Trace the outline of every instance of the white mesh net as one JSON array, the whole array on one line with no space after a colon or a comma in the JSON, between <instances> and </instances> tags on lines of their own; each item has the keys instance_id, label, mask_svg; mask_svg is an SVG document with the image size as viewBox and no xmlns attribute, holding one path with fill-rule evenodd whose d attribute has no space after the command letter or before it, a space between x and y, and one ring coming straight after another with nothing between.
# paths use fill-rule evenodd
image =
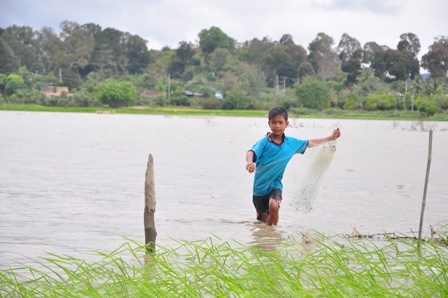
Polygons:
<instances>
[{"instance_id":1,"label":"white mesh net","mask_svg":"<svg viewBox=\"0 0 448 298\"><path fill-rule=\"evenodd\" d=\"M309 213L313 209L313 205L320 185L323 179L324 175L332 160L336 149L336 140L331 142L327 142L313 148L310 165L305 174L302 182L296 194L290 204L297 212L304 213Z\"/></svg>"}]
</instances>

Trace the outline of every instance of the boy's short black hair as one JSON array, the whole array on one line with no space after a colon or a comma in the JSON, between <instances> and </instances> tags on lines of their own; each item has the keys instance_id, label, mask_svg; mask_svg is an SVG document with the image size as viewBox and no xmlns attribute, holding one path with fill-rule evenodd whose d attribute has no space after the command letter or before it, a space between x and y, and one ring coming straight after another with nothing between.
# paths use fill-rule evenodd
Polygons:
<instances>
[{"instance_id":1,"label":"boy's short black hair","mask_svg":"<svg viewBox=\"0 0 448 298\"><path fill-rule=\"evenodd\" d=\"M282 107L274 107L270 109L268 113L268 119L269 121L273 119L274 117L279 116L283 116L286 122L287 120L288 122L288 114L286 109Z\"/></svg>"}]
</instances>

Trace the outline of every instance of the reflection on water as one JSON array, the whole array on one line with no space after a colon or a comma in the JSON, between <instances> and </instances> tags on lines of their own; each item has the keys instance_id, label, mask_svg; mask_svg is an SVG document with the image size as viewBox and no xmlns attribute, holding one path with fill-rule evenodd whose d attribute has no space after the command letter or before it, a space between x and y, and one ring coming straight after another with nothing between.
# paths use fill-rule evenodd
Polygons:
<instances>
[{"instance_id":1,"label":"reflection on water","mask_svg":"<svg viewBox=\"0 0 448 298\"><path fill-rule=\"evenodd\" d=\"M320 186L311 214L299 214L290 204L299 190L314 150L309 148L305 154L293 158L284 175L284 203L280 212L279 226L275 228L256 223L251 194L253 176L245 171L245 151L269 129L265 118L201 117L166 117L162 116L7 112L0 113L0 267L6 267L16 262L24 263L47 252L77 256L95 250L110 251L120 246L127 238L143 242L144 177L149 153L153 154L157 203L155 217L157 232L157 245L177 245L177 240L196 241L215 235L224 241L233 240L267 250L275 249L280 242L287 240L303 241L303 236L315 230L325 234L348 233L355 227L360 233L396 232L407 233L418 229L427 157L428 133L417 130L409 122L293 119L286 133L306 139L328 135L335 126L340 127L343 136L337 143L337 150ZM425 233L429 233L429 226L446 220L447 210L448 136L447 123L438 123L434 136L432 161L425 214Z\"/></svg>"},{"instance_id":2,"label":"reflection on water","mask_svg":"<svg viewBox=\"0 0 448 298\"><path fill-rule=\"evenodd\" d=\"M284 232L280 228L276 227L269 226L263 223L256 222L249 228L252 233L252 238L249 244L255 246L264 251L269 251L276 250L280 243L284 241Z\"/></svg>"}]
</instances>

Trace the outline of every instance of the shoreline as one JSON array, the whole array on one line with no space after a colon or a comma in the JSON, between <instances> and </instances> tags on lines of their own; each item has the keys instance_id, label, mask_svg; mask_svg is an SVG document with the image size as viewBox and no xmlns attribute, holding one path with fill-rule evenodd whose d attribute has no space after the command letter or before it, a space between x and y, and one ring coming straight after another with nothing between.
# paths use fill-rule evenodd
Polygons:
<instances>
[{"instance_id":1,"label":"shoreline","mask_svg":"<svg viewBox=\"0 0 448 298\"><path fill-rule=\"evenodd\" d=\"M0 108L4 111L50 112L79 113L114 114L162 115L197 116L219 116L242 117L265 117L268 112L264 110L209 110L181 107L154 107L138 106L117 108L99 107L52 107L36 105L11 105L5 104ZM294 118L329 119L375 120L391 120L414 121L448 121L448 113L439 113L429 117L422 117L418 111L401 111L397 110L391 111L374 111L370 112L362 111L347 111L336 109L329 109L321 112L317 111L307 111L303 113L291 111L289 117Z\"/></svg>"}]
</instances>

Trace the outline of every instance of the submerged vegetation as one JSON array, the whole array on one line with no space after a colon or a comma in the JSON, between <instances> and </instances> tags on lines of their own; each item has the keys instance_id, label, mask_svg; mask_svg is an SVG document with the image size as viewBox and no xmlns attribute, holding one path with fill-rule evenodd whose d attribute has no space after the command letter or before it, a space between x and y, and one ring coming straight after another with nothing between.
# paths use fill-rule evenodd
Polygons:
<instances>
[{"instance_id":1,"label":"submerged vegetation","mask_svg":"<svg viewBox=\"0 0 448 298\"><path fill-rule=\"evenodd\" d=\"M50 254L35 263L42 269L27 266L0 271L0 296L7 297L212 297L400 297L446 297L448 293L448 236L445 225L438 234L439 239L431 238L420 243L409 239L400 241L387 237L382 241L351 239L341 235L330 236L318 235L305 241L290 240L278 244L275 249L265 251L262 247L246 246L237 242L231 243L222 241L216 237L194 242L180 242L174 247L158 246L155 254L145 254L145 246L131 241L109 254L95 253L96 260L92 261Z\"/></svg>"}]
</instances>

